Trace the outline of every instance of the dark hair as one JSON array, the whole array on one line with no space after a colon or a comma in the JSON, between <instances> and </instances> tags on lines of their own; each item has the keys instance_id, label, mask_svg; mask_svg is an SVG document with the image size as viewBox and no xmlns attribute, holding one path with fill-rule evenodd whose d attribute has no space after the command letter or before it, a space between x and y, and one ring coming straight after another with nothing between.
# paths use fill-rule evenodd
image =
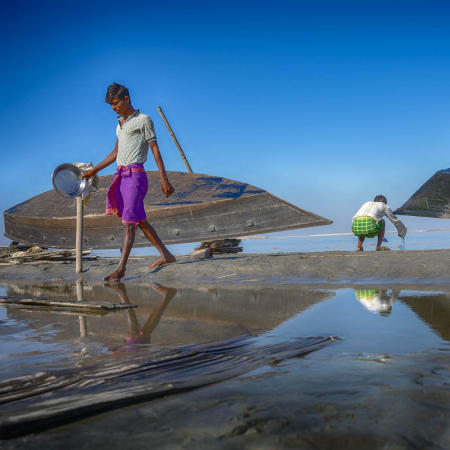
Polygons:
<instances>
[{"instance_id":1,"label":"dark hair","mask_svg":"<svg viewBox=\"0 0 450 450\"><path fill-rule=\"evenodd\" d=\"M110 104L113 98L115 97L120 99L123 100L125 96L126 96L130 97L128 89L124 86L120 84L116 83L114 83L109 86L108 85L107 91L105 97L105 102Z\"/></svg>"},{"instance_id":2,"label":"dark hair","mask_svg":"<svg viewBox=\"0 0 450 450\"><path fill-rule=\"evenodd\" d=\"M375 196L375 197L373 201L376 202L381 202L385 204L387 204L387 200L385 196L383 195L379 195Z\"/></svg>"}]
</instances>

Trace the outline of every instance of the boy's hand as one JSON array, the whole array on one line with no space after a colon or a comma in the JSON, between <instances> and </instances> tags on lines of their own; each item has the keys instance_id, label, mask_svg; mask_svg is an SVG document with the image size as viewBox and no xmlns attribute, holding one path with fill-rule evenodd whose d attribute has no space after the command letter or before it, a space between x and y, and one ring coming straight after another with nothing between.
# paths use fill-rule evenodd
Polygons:
<instances>
[{"instance_id":1,"label":"boy's hand","mask_svg":"<svg viewBox=\"0 0 450 450\"><path fill-rule=\"evenodd\" d=\"M95 175L96 173L97 172L93 169L88 169L90 170L87 170L83 173L81 178L83 179L85 178L89 178Z\"/></svg>"},{"instance_id":2,"label":"boy's hand","mask_svg":"<svg viewBox=\"0 0 450 450\"><path fill-rule=\"evenodd\" d=\"M174 188L173 187L170 183L167 178L162 178L161 181L161 188L166 197L168 197L174 192Z\"/></svg>"}]
</instances>

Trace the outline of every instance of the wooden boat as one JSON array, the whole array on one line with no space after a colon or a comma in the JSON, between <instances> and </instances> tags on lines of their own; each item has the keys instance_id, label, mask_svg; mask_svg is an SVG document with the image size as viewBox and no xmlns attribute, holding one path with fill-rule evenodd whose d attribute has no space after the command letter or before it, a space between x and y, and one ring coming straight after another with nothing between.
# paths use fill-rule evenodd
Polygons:
<instances>
[{"instance_id":1,"label":"wooden boat","mask_svg":"<svg viewBox=\"0 0 450 450\"><path fill-rule=\"evenodd\" d=\"M263 189L233 180L214 176L183 172L168 172L168 176L175 189L175 193L167 199L161 191L158 171L148 171L149 190L145 200L145 207L148 219L164 242L170 244L202 241L331 224L332 221L302 209L274 196ZM12 207L4 212L5 236L19 242L53 248L75 248L76 200L65 198L51 190ZM92 194L85 209L83 244L84 248L120 248L123 236L121 221L115 216L106 216L105 211L105 197L113 175L99 177L99 190ZM148 242L141 232L137 232L135 246L149 246Z\"/></svg>"},{"instance_id":2,"label":"wooden boat","mask_svg":"<svg viewBox=\"0 0 450 450\"><path fill-rule=\"evenodd\" d=\"M420 216L440 218L450 218L450 168L437 172L427 181L412 195L408 201L395 211L395 214L404 215Z\"/></svg>"}]
</instances>

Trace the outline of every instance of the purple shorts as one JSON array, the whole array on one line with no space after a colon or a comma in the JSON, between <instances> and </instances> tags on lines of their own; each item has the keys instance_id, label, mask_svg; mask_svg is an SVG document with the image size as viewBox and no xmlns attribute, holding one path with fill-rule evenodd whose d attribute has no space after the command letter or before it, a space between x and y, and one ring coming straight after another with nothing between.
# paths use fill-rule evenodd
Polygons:
<instances>
[{"instance_id":1,"label":"purple shorts","mask_svg":"<svg viewBox=\"0 0 450 450\"><path fill-rule=\"evenodd\" d=\"M122 218L122 223L126 224L133 223L137 224L146 219L146 215L144 207L144 200L148 187L148 182L146 173L143 164L134 164L127 166L119 166L107 194L106 201L106 214L110 215L115 214Z\"/></svg>"}]
</instances>

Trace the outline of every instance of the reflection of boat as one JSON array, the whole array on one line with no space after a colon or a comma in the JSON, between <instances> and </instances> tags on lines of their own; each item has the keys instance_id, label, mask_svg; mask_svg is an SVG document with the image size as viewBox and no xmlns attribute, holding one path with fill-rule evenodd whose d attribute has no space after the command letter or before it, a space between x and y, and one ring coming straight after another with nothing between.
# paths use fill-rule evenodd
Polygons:
<instances>
[{"instance_id":1,"label":"reflection of boat","mask_svg":"<svg viewBox=\"0 0 450 450\"><path fill-rule=\"evenodd\" d=\"M411 296L403 295L399 297L399 300L406 304L426 323L445 340L450 341L450 295L447 293L437 294L433 293L427 296L425 294L421 296Z\"/></svg>"},{"instance_id":2,"label":"reflection of boat","mask_svg":"<svg viewBox=\"0 0 450 450\"><path fill-rule=\"evenodd\" d=\"M149 183L149 190L145 200L145 207L150 221L163 241L169 244L217 239L330 224L329 220L299 208L274 196L265 190L240 182L213 176L180 172L168 172L169 179L175 188L175 193L167 199L161 191L158 171L147 172ZM16 241L47 247L62 248L75 248L76 200L61 197L54 191L48 191L4 211L5 236ZM92 194L85 211L84 244L85 248L117 248L121 246L122 238L122 226L117 217L105 215L105 196L112 179L112 175L100 177L98 192ZM137 233L135 246L149 246L148 242L141 233Z\"/></svg>"},{"instance_id":3,"label":"reflection of boat","mask_svg":"<svg viewBox=\"0 0 450 450\"><path fill-rule=\"evenodd\" d=\"M450 218L450 168L437 172L414 193L407 202L395 211L395 214L404 215L420 216L442 218Z\"/></svg>"},{"instance_id":4,"label":"reflection of boat","mask_svg":"<svg viewBox=\"0 0 450 450\"><path fill-rule=\"evenodd\" d=\"M301 288L297 285L253 286L204 286L196 288L182 287L177 289L177 293L165 310L163 318L151 339L154 344L166 345L226 339L239 334L270 330L304 310L333 296L335 293ZM110 313L105 317L88 316L89 336L97 342L116 342L127 334L127 322L123 313ZM40 285L7 283L7 295L11 297L38 297L50 299L73 299L77 297L76 288L73 284L56 284L46 283ZM126 292L131 303L139 306L135 311L138 319L141 323L157 308L161 300L159 295L150 285L128 284ZM110 288L102 285L84 285L84 300L111 301L117 303L117 298ZM48 314L35 313L29 328L44 329L50 323L54 322L53 316ZM59 323L67 323L67 328L60 329L55 339L78 336L78 329L69 326L72 317L58 317ZM18 308L8 308L8 316L19 321L28 319L31 313Z\"/></svg>"}]
</instances>

